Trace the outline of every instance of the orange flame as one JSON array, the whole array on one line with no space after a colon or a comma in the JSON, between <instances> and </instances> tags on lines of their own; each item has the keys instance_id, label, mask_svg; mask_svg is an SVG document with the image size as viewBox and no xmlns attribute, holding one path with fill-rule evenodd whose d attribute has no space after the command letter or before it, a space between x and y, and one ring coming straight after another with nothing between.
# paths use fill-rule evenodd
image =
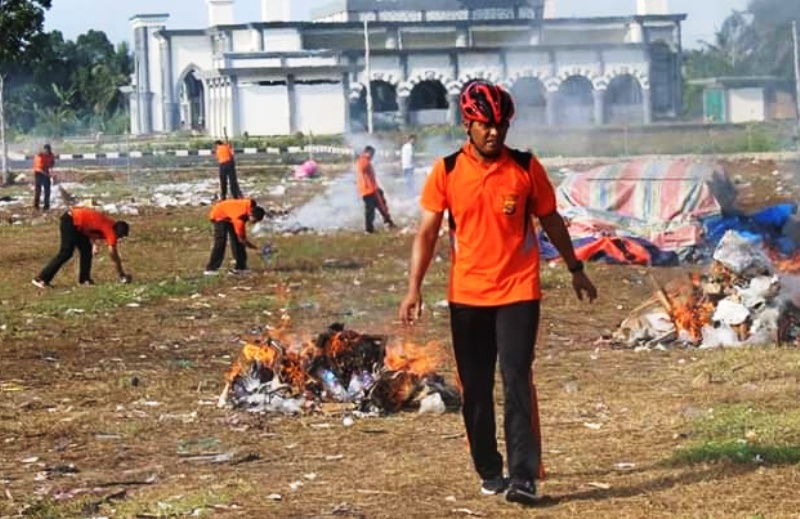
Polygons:
<instances>
[{"instance_id":1,"label":"orange flame","mask_svg":"<svg viewBox=\"0 0 800 519\"><path fill-rule=\"evenodd\" d=\"M408 371L421 376L434 372L441 363L442 359L442 353L437 343L431 342L424 346L408 342L405 343L388 345L386 349L386 355L384 363L389 370L396 371Z\"/></svg>"},{"instance_id":2,"label":"orange flame","mask_svg":"<svg viewBox=\"0 0 800 519\"><path fill-rule=\"evenodd\" d=\"M677 331L682 332L692 341L699 341L702 337L702 328L711 322L715 309L715 304L702 291L702 277L696 273L691 273L689 277L690 284L678 288L678 293L670 298L670 315Z\"/></svg>"},{"instance_id":3,"label":"orange flame","mask_svg":"<svg viewBox=\"0 0 800 519\"><path fill-rule=\"evenodd\" d=\"M226 380L230 383L248 366L255 361L272 369L278 356L278 350L268 344L256 344L248 342L243 348L237 360L226 374Z\"/></svg>"}]
</instances>

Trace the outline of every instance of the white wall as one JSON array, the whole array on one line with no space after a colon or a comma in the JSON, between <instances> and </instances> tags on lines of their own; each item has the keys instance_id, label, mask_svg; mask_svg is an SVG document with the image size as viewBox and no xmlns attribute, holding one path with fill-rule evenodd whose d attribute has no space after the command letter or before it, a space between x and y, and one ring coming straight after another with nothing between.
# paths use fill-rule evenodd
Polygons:
<instances>
[{"instance_id":1,"label":"white wall","mask_svg":"<svg viewBox=\"0 0 800 519\"><path fill-rule=\"evenodd\" d=\"M481 72L484 77L492 79L496 81L503 79L503 68L495 53L484 53L486 54L470 53L459 54L459 74L460 78L465 78L469 76L476 77L480 77Z\"/></svg>"},{"instance_id":2,"label":"white wall","mask_svg":"<svg viewBox=\"0 0 800 519\"><path fill-rule=\"evenodd\" d=\"M292 28L284 29L264 29L264 50L267 52L289 52L302 50L302 38L299 30Z\"/></svg>"},{"instance_id":3,"label":"white wall","mask_svg":"<svg viewBox=\"0 0 800 519\"><path fill-rule=\"evenodd\" d=\"M627 69L629 73L635 71L640 74L646 76L649 74L649 69L645 50L639 49L611 49L603 51L603 58L605 69L607 75L618 73L623 70Z\"/></svg>"},{"instance_id":4,"label":"white wall","mask_svg":"<svg viewBox=\"0 0 800 519\"><path fill-rule=\"evenodd\" d=\"M286 85L272 86L261 86L257 84L250 84L242 83L239 90L240 126L240 132L247 132L252 136L275 135L290 134L289 117L288 94ZM327 114L327 110L321 112Z\"/></svg>"},{"instance_id":5,"label":"white wall","mask_svg":"<svg viewBox=\"0 0 800 519\"><path fill-rule=\"evenodd\" d=\"M408 69L409 79L418 76L425 77L428 72L439 72L443 73L445 79L455 79L451 77L451 67L449 55L445 54L439 55L410 55L408 58Z\"/></svg>"},{"instance_id":6,"label":"white wall","mask_svg":"<svg viewBox=\"0 0 800 519\"><path fill-rule=\"evenodd\" d=\"M346 123L345 112L348 108L345 104L345 95L341 84L296 84L295 89L297 104L296 110L298 130L304 133L325 134L337 134L346 132Z\"/></svg>"},{"instance_id":7,"label":"white wall","mask_svg":"<svg viewBox=\"0 0 800 519\"><path fill-rule=\"evenodd\" d=\"M251 29L234 30L232 34L233 50L235 52L252 52L257 50L253 44L253 39Z\"/></svg>"},{"instance_id":8,"label":"white wall","mask_svg":"<svg viewBox=\"0 0 800 519\"><path fill-rule=\"evenodd\" d=\"M550 76L550 59L548 54L544 52L531 53L527 51L519 52L509 51L506 56L506 61L509 72L512 76L517 71L529 73L534 71L539 73L544 77Z\"/></svg>"},{"instance_id":9,"label":"white wall","mask_svg":"<svg viewBox=\"0 0 800 519\"><path fill-rule=\"evenodd\" d=\"M766 117L765 96L762 88L741 88L728 90L728 98L729 122L734 123L738 123L758 121L764 121Z\"/></svg>"},{"instance_id":10,"label":"white wall","mask_svg":"<svg viewBox=\"0 0 800 519\"><path fill-rule=\"evenodd\" d=\"M179 82L181 74L191 65L197 66L204 71L210 71L213 65L212 60L212 50L210 38L203 36L172 36L173 70L173 76L175 83Z\"/></svg>"}]
</instances>

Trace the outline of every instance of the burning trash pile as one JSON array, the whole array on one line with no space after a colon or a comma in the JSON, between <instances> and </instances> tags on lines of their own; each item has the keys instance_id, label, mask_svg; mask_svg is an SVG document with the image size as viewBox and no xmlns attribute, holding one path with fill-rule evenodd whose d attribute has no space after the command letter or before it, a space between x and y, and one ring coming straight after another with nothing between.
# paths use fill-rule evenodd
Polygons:
<instances>
[{"instance_id":1,"label":"burning trash pile","mask_svg":"<svg viewBox=\"0 0 800 519\"><path fill-rule=\"evenodd\" d=\"M342 410L351 409L355 414L378 415L409 409L439 413L460 408L460 393L435 372L437 361L435 347L409 344L389 345L385 336L360 334L336 322L313 342L279 338L280 332L269 332L247 341L240 354L226 375L227 384L219 400L220 407L230 404L235 408L256 412L295 414L314 412L326 405L337 404Z\"/></svg>"},{"instance_id":2,"label":"burning trash pile","mask_svg":"<svg viewBox=\"0 0 800 519\"><path fill-rule=\"evenodd\" d=\"M800 279L795 274L800 263L789 260L773 260L758 244L754 244L733 231L728 231L713 253L713 262L705 274L692 274L688 280L663 287L657 286L653 297L631 313L613 334L612 341L618 345L645 349L680 344L705 348L771 344L800 346Z\"/></svg>"}]
</instances>

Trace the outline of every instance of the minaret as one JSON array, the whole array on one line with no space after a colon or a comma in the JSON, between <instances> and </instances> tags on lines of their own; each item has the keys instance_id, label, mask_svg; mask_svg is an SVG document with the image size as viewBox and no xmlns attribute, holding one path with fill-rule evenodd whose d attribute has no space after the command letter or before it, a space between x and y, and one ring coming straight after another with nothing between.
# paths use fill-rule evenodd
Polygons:
<instances>
[{"instance_id":1,"label":"minaret","mask_svg":"<svg viewBox=\"0 0 800 519\"><path fill-rule=\"evenodd\" d=\"M556 13L556 0L544 0L543 18L548 19L556 18L557 14Z\"/></svg>"},{"instance_id":2,"label":"minaret","mask_svg":"<svg viewBox=\"0 0 800 519\"><path fill-rule=\"evenodd\" d=\"M293 21L294 19L291 7L291 0L261 0L261 17L263 22L280 22Z\"/></svg>"},{"instance_id":3,"label":"minaret","mask_svg":"<svg viewBox=\"0 0 800 519\"><path fill-rule=\"evenodd\" d=\"M234 8L234 0L206 0L208 11L209 26L212 27L220 25L230 25L235 23Z\"/></svg>"},{"instance_id":4,"label":"minaret","mask_svg":"<svg viewBox=\"0 0 800 519\"><path fill-rule=\"evenodd\" d=\"M637 0L637 15L664 15L669 14L669 0Z\"/></svg>"}]
</instances>

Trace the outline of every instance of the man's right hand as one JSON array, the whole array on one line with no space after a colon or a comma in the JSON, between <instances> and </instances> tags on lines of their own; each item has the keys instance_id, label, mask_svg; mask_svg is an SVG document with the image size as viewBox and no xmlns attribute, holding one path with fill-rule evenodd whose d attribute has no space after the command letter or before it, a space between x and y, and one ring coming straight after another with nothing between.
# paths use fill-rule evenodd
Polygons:
<instances>
[{"instance_id":1,"label":"man's right hand","mask_svg":"<svg viewBox=\"0 0 800 519\"><path fill-rule=\"evenodd\" d=\"M422 306L422 298L420 292L409 292L401 303L399 311L399 316L404 325L412 325L421 318Z\"/></svg>"}]
</instances>

